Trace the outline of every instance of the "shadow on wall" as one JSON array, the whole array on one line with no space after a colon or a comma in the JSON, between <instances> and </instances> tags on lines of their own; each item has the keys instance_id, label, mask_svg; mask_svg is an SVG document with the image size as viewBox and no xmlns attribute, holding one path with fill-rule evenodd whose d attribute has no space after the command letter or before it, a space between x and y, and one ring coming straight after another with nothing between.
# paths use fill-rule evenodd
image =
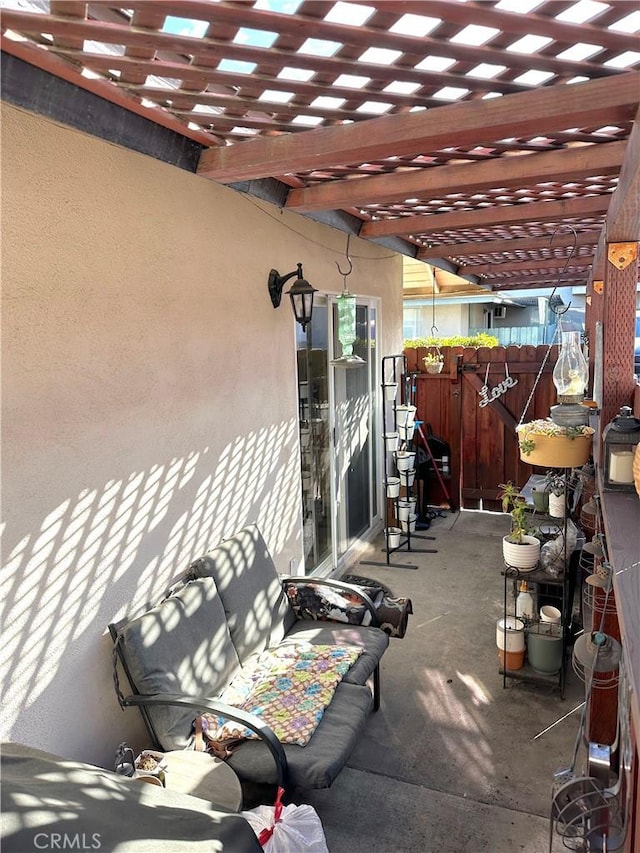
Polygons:
<instances>
[{"instance_id":1,"label":"shadow on wall","mask_svg":"<svg viewBox=\"0 0 640 853\"><path fill-rule=\"evenodd\" d=\"M56 752L65 751L66 742L75 746L65 752L99 762L118 744L109 741L109 728L116 732L122 724L111 680L110 643L105 640L106 624L161 596L168 585L190 562L248 523L257 523L273 554L279 552L297 527L301 488L297 447L297 421L252 431L228 444L215 464L211 464L208 447L114 480L68 498L47 512L39 528L24 534L18 543L10 524L3 533L4 559L1 576L3 637L0 658L3 698L2 739L23 741Z\"/></svg>"}]
</instances>

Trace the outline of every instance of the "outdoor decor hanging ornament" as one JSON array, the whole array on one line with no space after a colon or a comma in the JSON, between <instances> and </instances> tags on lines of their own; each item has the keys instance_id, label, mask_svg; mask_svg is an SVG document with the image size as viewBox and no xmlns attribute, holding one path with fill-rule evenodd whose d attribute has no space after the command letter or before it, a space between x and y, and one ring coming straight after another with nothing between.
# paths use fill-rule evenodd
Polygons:
<instances>
[{"instance_id":1,"label":"outdoor decor hanging ornament","mask_svg":"<svg viewBox=\"0 0 640 853\"><path fill-rule=\"evenodd\" d=\"M338 329L338 339L342 348L342 355L338 358L331 360L331 364L338 367L351 368L363 366L365 362L361 357L353 353L353 345L357 339L356 328L356 296L348 291L346 280L354 268L349 254L349 246L350 234L347 238L346 257L349 267L345 273L336 261L337 269L343 277L343 292L337 297Z\"/></svg>"},{"instance_id":2,"label":"outdoor decor hanging ornament","mask_svg":"<svg viewBox=\"0 0 640 853\"><path fill-rule=\"evenodd\" d=\"M518 384L518 380L511 377L509 373L508 365L505 361L505 379L500 382L490 390L488 386L488 379L491 363L489 362L486 369L485 380L483 385L479 392L480 397L479 408L485 407L506 393L511 388Z\"/></svg>"}]
</instances>

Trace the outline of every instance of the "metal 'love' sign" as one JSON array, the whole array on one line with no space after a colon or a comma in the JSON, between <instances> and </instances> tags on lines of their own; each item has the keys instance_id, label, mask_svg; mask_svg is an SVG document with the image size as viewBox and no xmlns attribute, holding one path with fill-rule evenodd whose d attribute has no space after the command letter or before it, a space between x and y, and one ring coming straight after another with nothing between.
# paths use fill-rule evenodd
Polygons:
<instances>
[{"instance_id":1,"label":"metal 'love' sign","mask_svg":"<svg viewBox=\"0 0 640 853\"><path fill-rule=\"evenodd\" d=\"M485 381L479 392L480 398L479 407L485 407L507 392L511 388L518 384L518 380L510 376L507 363L505 361L505 379L500 382L490 390L488 386L488 380L490 365L488 362L485 377Z\"/></svg>"}]
</instances>

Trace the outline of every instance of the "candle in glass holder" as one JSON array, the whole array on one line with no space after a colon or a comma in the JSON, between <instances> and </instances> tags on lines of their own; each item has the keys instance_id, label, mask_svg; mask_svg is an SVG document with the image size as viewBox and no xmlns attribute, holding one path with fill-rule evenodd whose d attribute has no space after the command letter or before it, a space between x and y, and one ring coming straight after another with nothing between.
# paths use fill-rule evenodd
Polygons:
<instances>
[{"instance_id":1,"label":"candle in glass holder","mask_svg":"<svg viewBox=\"0 0 640 853\"><path fill-rule=\"evenodd\" d=\"M633 451L619 449L617 450L611 450L610 454L609 477L612 482L623 484L629 484L633 483L633 459L634 455Z\"/></svg>"}]
</instances>

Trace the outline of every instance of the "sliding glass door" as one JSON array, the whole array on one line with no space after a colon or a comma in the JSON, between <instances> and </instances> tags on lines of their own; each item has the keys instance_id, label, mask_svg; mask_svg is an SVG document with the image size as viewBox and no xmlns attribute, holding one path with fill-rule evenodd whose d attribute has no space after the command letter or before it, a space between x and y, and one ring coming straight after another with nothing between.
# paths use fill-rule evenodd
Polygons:
<instances>
[{"instance_id":1,"label":"sliding glass door","mask_svg":"<svg viewBox=\"0 0 640 853\"><path fill-rule=\"evenodd\" d=\"M312 321L305 335L298 326L297 340L300 440L301 450L304 566L307 574L334 568L348 550L366 535L378 513L375 427L377 375L376 362L376 306L366 300L359 301L356 308L356 340L353 352L362 359L362 366L347 368L330 364L343 353L338 337L337 307L334 298L316 297Z\"/></svg>"}]
</instances>

